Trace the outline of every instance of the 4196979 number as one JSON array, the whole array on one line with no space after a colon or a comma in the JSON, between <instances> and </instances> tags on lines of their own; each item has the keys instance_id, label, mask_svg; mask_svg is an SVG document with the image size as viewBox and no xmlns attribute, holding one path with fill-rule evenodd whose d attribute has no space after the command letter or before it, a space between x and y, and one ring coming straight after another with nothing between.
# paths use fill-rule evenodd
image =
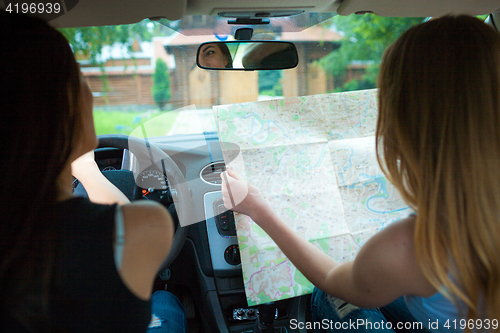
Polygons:
<instances>
[{"instance_id":1,"label":"4196979 number","mask_svg":"<svg viewBox=\"0 0 500 333\"><path fill-rule=\"evenodd\" d=\"M13 13L22 13L27 14L25 13L38 14L44 14L42 13L50 14L54 13L57 14L61 12L61 7L60 3L52 3L49 2L45 3L14 3L16 4L9 3L5 10L6 12Z\"/></svg>"}]
</instances>

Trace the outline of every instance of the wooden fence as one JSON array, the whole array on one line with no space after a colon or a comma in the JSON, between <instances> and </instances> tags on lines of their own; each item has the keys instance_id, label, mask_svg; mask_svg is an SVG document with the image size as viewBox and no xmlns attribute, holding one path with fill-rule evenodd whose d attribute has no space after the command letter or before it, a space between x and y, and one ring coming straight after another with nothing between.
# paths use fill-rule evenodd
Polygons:
<instances>
[{"instance_id":1,"label":"wooden fence","mask_svg":"<svg viewBox=\"0 0 500 333\"><path fill-rule=\"evenodd\" d=\"M99 75L86 76L87 81L91 90L94 94L94 106L113 105L154 105L155 103L151 91L152 83L152 74L136 74L114 75L108 73L106 77L98 76Z\"/></svg>"},{"instance_id":2,"label":"wooden fence","mask_svg":"<svg viewBox=\"0 0 500 333\"><path fill-rule=\"evenodd\" d=\"M188 74L187 84L176 85L176 81L171 81L172 97L171 103L183 106L194 104L198 107L209 107L220 104L227 104L256 101L258 97L258 72L222 71L208 71L194 67ZM96 74L87 74L86 78L91 90L94 94L94 106L125 105L155 105L151 90L153 83L151 73L122 74L110 72L106 74L106 78ZM302 90L303 94L309 95L325 93L333 88L332 78L328 78L324 70L314 63L307 65L305 80L300 80L304 73L298 68L283 71L282 84L284 97L298 96ZM348 70L347 79L360 78L365 71L363 67ZM173 100L177 89L184 92L182 101Z\"/></svg>"}]
</instances>

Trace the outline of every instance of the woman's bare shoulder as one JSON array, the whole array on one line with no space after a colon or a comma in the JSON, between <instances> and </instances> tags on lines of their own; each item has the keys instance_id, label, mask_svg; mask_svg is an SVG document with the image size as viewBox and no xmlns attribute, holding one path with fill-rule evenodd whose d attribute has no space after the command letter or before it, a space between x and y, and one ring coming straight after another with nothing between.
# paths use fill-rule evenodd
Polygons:
<instances>
[{"instance_id":1,"label":"woman's bare shoulder","mask_svg":"<svg viewBox=\"0 0 500 333\"><path fill-rule=\"evenodd\" d=\"M403 295L412 294L422 296L429 296L435 293L435 289L430 284L425 277L422 272L416 256L414 235L415 225L415 216L410 216L407 218L393 223L372 237L361 249L353 264L353 276L357 285L362 286L376 294L379 294L380 299L392 300Z\"/></svg>"},{"instance_id":2,"label":"woman's bare shoulder","mask_svg":"<svg viewBox=\"0 0 500 333\"><path fill-rule=\"evenodd\" d=\"M166 208L155 202L143 201L139 201L126 205L122 206L124 224L125 226L125 239L130 241L125 243L125 246L134 246L140 242L142 248L146 248L151 247L151 252L149 252L149 258L158 257L163 260L169 250L174 233L174 227L172 218Z\"/></svg>"},{"instance_id":3,"label":"woman's bare shoulder","mask_svg":"<svg viewBox=\"0 0 500 333\"><path fill-rule=\"evenodd\" d=\"M170 249L175 231L172 218L166 209L158 203L143 201L140 201L122 206L124 227L125 231L125 241L123 249L122 264L119 273L123 281L132 292L137 296L143 299L148 299L150 295L153 282L157 273L166 257Z\"/></svg>"},{"instance_id":4,"label":"woman's bare shoulder","mask_svg":"<svg viewBox=\"0 0 500 333\"><path fill-rule=\"evenodd\" d=\"M172 224L172 219L165 207L160 204L156 202L142 200L127 204L122 206L122 208L124 219L129 221L129 223L133 224L137 227L152 226L168 226Z\"/></svg>"}]
</instances>

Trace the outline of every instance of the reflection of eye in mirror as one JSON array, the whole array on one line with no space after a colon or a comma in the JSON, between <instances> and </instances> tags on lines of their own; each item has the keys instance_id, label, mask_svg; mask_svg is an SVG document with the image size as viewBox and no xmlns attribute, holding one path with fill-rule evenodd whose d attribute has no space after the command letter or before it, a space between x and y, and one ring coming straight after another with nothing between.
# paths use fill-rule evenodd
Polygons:
<instances>
[{"instance_id":1,"label":"reflection of eye in mirror","mask_svg":"<svg viewBox=\"0 0 500 333\"><path fill-rule=\"evenodd\" d=\"M228 48L224 43L206 43L201 46L198 51L197 60L200 67L205 68L232 68L232 58Z\"/></svg>"},{"instance_id":2,"label":"reflection of eye in mirror","mask_svg":"<svg viewBox=\"0 0 500 333\"><path fill-rule=\"evenodd\" d=\"M198 49L197 58L197 65L202 68L207 69L222 69L245 70L272 70L293 68L297 66L298 62L298 56L296 48L294 44L289 42L275 41L231 41L229 42L211 42L202 44Z\"/></svg>"}]
</instances>

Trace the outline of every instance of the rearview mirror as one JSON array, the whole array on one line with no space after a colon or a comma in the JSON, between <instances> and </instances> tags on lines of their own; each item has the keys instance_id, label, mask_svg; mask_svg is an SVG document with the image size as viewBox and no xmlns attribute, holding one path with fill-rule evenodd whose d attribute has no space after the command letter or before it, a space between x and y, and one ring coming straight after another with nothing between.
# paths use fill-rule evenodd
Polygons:
<instances>
[{"instance_id":1,"label":"rearview mirror","mask_svg":"<svg viewBox=\"0 0 500 333\"><path fill-rule=\"evenodd\" d=\"M295 46L292 42L274 41L231 41L227 42L210 42L201 44L197 53L197 65L201 68L205 69L232 70L277 70L293 68L297 66L298 62L298 54Z\"/></svg>"}]
</instances>

